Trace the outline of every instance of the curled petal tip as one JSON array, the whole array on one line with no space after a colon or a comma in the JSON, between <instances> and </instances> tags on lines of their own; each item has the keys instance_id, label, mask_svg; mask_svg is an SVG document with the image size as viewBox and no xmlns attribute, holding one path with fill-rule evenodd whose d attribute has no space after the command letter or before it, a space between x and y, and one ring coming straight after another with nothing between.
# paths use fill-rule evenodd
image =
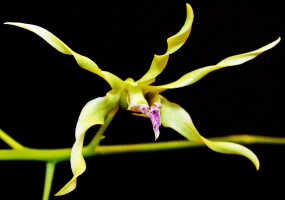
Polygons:
<instances>
[{"instance_id":1,"label":"curled petal tip","mask_svg":"<svg viewBox=\"0 0 285 200\"><path fill-rule=\"evenodd\" d=\"M7 25L8 23L8 25L12 24L16 24L16 22L6 22L2 23Z\"/></svg>"},{"instance_id":2,"label":"curled petal tip","mask_svg":"<svg viewBox=\"0 0 285 200\"><path fill-rule=\"evenodd\" d=\"M76 188L77 182L77 176L74 176L68 183L55 194L53 195L56 196L62 196L67 194L71 192Z\"/></svg>"},{"instance_id":3,"label":"curled petal tip","mask_svg":"<svg viewBox=\"0 0 285 200\"><path fill-rule=\"evenodd\" d=\"M276 40L265 46L267 47L266 50L270 49L274 47L281 41L281 37L279 36Z\"/></svg>"}]
</instances>

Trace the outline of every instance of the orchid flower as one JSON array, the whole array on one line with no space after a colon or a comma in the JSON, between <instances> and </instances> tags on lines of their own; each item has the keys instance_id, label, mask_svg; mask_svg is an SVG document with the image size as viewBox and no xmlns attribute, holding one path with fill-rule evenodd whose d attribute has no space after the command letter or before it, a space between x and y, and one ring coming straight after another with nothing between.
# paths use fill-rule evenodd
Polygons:
<instances>
[{"instance_id":1,"label":"orchid flower","mask_svg":"<svg viewBox=\"0 0 285 200\"><path fill-rule=\"evenodd\" d=\"M202 136L195 127L190 116L181 106L170 101L161 95L164 90L179 88L193 84L211 72L226 67L239 65L251 60L260 54L272 48L279 43L280 38L256 50L228 57L224 59L216 64L200 68L190 72L184 75L174 82L162 85L151 85L155 82L155 78L163 71L167 64L170 55L182 47L190 34L194 17L193 11L190 5L186 3L186 20L180 31L167 39L168 50L162 55L154 55L152 62L146 74L136 81L131 78L124 80L109 72L101 70L92 60L74 51L53 34L45 29L35 25L21 23L7 22L6 24L17 26L33 32L42 38L53 47L60 52L74 57L79 66L100 76L110 85L111 89L105 96L96 98L88 102L83 108L81 112L76 126L75 135L75 142L72 148L71 157L71 166L74 177L55 195L63 195L70 192L76 188L77 179L86 169L86 165L82 153L85 134L88 129L93 126L99 124L104 124L104 121L109 114L113 114L117 112L119 108L128 110L132 112L136 115L149 118L152 124L156 140L160 136L159 127L161 126L172 128L183 136L188 140L205 144L207 147L216 152L228 154L235 154L244 156L250 160L255 166L258 171L259 167L259 161L256 155L249 149L241 145L229 142L217 141L211 141Z\"/></svg>"}]
</instances>

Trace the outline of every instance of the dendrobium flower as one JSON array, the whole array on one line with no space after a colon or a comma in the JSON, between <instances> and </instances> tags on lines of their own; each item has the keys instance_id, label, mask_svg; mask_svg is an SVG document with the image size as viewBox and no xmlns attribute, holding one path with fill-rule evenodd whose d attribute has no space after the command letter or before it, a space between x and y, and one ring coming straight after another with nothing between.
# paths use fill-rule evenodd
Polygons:
<instances>
[{"instance_id":1,"label":"dendrobium flower","mask_svg":"<svg viewBox=\"0 0 285 200\"><path fill-rule=\"evenodd\" d=\"M190 33L194 16L193 11L190 5L186 3L186 8L187 14L185 23L179 32L167 39L168 50L162 55L154 55L151 65L146 74L136 81L131 78L124 80L109 72L101 70L93 61L88 58L77 53L70 48L57 37L50 32L38 26L29 24L9 22L5 24L17 26L33 32L42 38L53 47L63 54L72 55L75 59L79 66L98 75L108 82L112 89L103 97L99 97L88 102L83 108L81 112L76 126L75 135L75 142L72 148L71 157L71 166L74 177L55 195L63 195L70 192L76 188L77 179L86 169L86 164L82 155L83 143L86 131L91 127L98 124L104 124L104 121L109 114L113 114L117 112L118 108L125 109L133 112L137 115L149 118L152 124L156 140L159 136L159 127L161 126L172 128L186 138L191 141L203 143L214 151L227 154L237 154L247 157L255 166L259 170L259 161L255 154L247 148L241 145L229 142L215 141L211 141L201 136L195 127L190 116L181 106L170 101L160 94L167 89L174 89L190 85L198 81L210 72L223 68L242 64L254 58L260 54L272 48L279 43L280 38L256 50L228 57L216 64L200 68L190 72L184 75L174 82L162 85L152 85L155 81L155 79L164 69L167 64L169 56L180 48L186 41Z\"/></svg>"}]
</instances>

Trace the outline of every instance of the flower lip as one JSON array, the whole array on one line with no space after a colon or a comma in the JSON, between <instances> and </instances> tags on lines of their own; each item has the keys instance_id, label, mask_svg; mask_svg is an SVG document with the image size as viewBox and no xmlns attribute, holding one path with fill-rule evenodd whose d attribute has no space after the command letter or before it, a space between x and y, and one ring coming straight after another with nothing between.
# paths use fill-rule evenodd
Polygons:
<instances>
[{"instance_id":1,"label":"flower lip","mask_svg":"<svg viewBox=\"0 0 285 200\"><path fill-rule=\"evenodd\" d=\"M158 103L154 103L153 107L152 105L150 111L151 111L151 115L149 117L152 123L153 128L155 135L155 140L157 140L159 136L160 133L159 128L161 126L160 113L161 104Z\"/></svg>"},{"instance_id":2,"label":"flower lip","mask_svg":"<svg viewBox=\"0 0 285 200\"><path fill-rule=\"evenodd\" d=\"M159 103L155 103L150 107L145 104L141 104L129 107L128 110L134 111L135 112L139 112L147 116L150 120L151 121L155 136L155 140L157 140L159 136L160 133L159 128L161 126L160 113L161 104Z\"/></svg>"}]
</instances>

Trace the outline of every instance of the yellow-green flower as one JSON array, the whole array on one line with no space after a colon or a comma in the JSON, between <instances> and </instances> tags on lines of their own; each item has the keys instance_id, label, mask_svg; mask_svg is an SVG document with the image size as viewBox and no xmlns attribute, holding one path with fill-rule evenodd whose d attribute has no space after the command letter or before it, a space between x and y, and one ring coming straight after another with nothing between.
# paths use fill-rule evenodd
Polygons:
<instances>
[{"instance_id":1,"label":"yellow-green flower","mask_svg":"<svg viewBox=\"0 0 285 200\"><path fill-rule=\"evenodd\" d=\"M195 127L188 113L179 105L169 101L164 97L159 94L168 89L179 88L193 84L212 71L226 67L240 65L254 58L260 54L272 48L279 43L280 38L256 50L250 52L228 57L216 64L197 69L184 75L174 82L162 85L150 85L155 82L155 78L162 72L167 64L169 56L180 48L186 41L190 33L194 16L193 11L190 5L186 4L187 15L185 23L179 32L167 39L168 48L164 55L155 55L149 69L143 77L136 81L131 78L124 80L109 72L101 70L92 60L75 52L54 35L41 27L29 24L8 22L7 24L17 26L33 32L42 38L60 52L74 57L79 66L98 75L108 82L112 89L103 97L97 98L88 102L82 110L77 123L75 133L75 142L72 148L71 157L71 166L74 177L55 195L63 195L70 192L75 189L78 175L79 176L86 170L86 165L82 153L84 139L86 131L92 126L99 124L104 124L104 121L109 114L113 114L117 112L119 108L126 109L136 113L137 115L149 118L152 124L156 140L159 136L159 127L162 125L173 129L189 140L203 143L214 151L229 154L236 154L244 156L251 160L257 170L259 167L259 161L255 154L247 148L241 145L229 142L223 142L211 141L201 136Z\"/></svg>"}]
</instances>

